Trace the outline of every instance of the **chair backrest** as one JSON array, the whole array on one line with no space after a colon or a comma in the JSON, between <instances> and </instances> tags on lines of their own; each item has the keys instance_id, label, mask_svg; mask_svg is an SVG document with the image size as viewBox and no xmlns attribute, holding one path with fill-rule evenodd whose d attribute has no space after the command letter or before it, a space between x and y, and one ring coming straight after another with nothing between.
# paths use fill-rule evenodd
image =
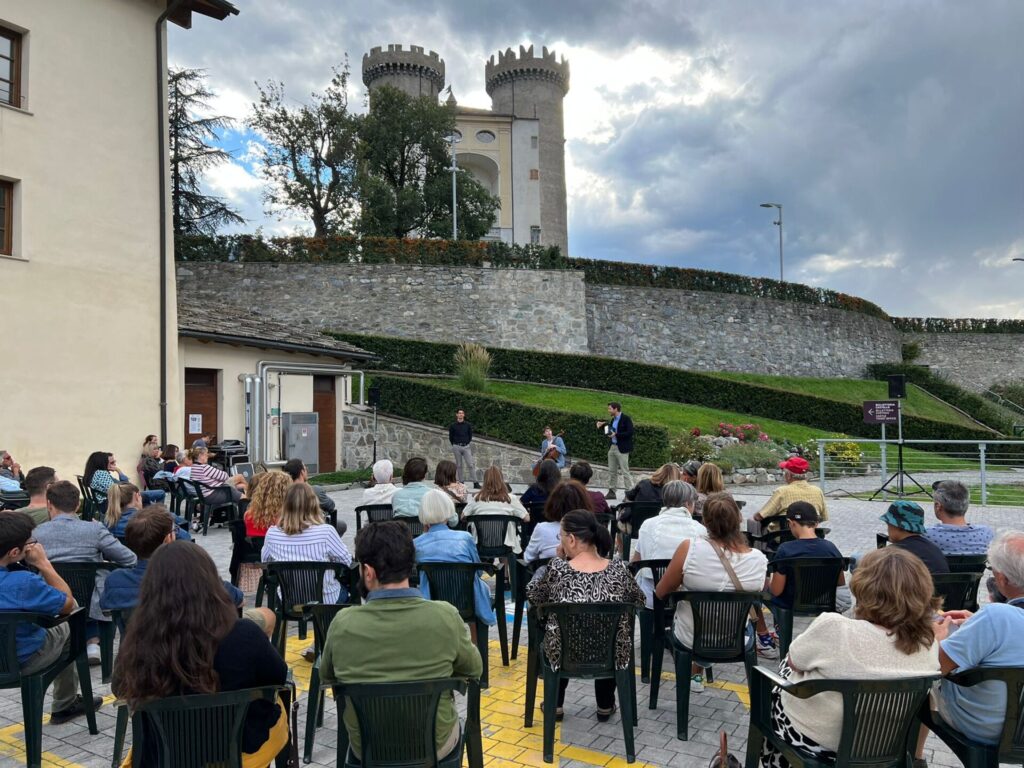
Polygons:
<instances>
[{"instance_id":1,"label":"chair backrest","mask_svg":"<svg viewBox=\"0 0 1024 768\"><path fill-rule=\"evenodd\" d=\"M409 682L337 685L332 689L340 710L350 704L354 708L359 726L361 744L361 765L365 768L421 768L437 765L436 720L438 706L441 696L451 691L466 693L468 684L466 680L453 678ZM340 724L338 750L347 750L348 736L344 726Z\"/></svg>"},{"instance_id":2,"label":"chair backrest","mask_svg":"<svg viewBox=\"0 0 1024 768\"><path fill-rule=\"evenodd\" d=\"M538 558L527 563L526 564L526 568L531 578L540 568L545 567L549 564L552 558Z\"/></svg>"},{"instance_id":3,"label":"chair backrest","mask_svg":"<svg viewBox=\"0 0 1024 768\"><path fill-rule=\"evenodd\" d=\"M68 585L77 604L86 609L90 607L96 584L96 577L99 570L111 571L123 567L114 563L102 562L69 561L65 562L53 562L54 569Z\"/></svg>"},{"instance_id":4,"label":"chair backrest","mask_svg":"<svg viewBox=\"0 0 1024 768\"><path fill-rule=\"evenodd\" d=\"M628 564L629 571L635 576L642 570L649 569L651 573L655 585L660 581L672 560L669 559L651 559L649 560L643 560L633 561Z\"/></svg>"},{"instance_id":5,"label":"chair backrest","mask_svg":"<svg viewBox=\"0 0 1024 768\"><path fill-rule=\"evenodd\" d=\"M743 658L746 648L750 609L760 603L762 594L753 592L677 592L672 595L673 605L680 600L686 600L691 606L693 618L693 641L692 648L694 655L703 660L712 661L734 661Z\"/></svg>"},{"instance_id":6,"label":"chair backrest","mask_svg":"<svg viewBox=\"0 0 1024 768\"><path fill-rule=\"evenodd\" d=\"M288 616L298 616L303 614L303 607L312 603L323 603L324 579L327 572L334 572L339 581L347 567L341 563L310 561L301 561L279 562L266 562L267 573L271 594L275 593L274 586L279 588L284 613Z\"/></svg>"},{"instance_id":7,"label":"chair backrest","mask_svg":"<svg viewBox=\"0 0 1024 768\"><path fill-rule=\"evenodd\" d=\"M544 511L546 502L531 502L524 505L530 518L529 522L520 522L520 543L523 551L525 551L529 543L536 525L541 522L545 522Z\"/></svg>"},{"instance_id":8,"label":"chair backrest","mask_svg":"<svg viewBox=\"0 0 1024 768\"><path fill-rule=\"evenodd\" d=\"M998 763L1024 764L1024 667L978 667L950 674L947 683L968 687L990 681L1001 681L1005 683L1007 694L1003 729L998 746Z\"/></svg>"},{"instance_id":9,"label":"chair backrest","mask_svg":"<svg viewBox=\"0 0 1024 768\"><path fill-rule=\"evenodd\" d=\"M662 506L660 502L633 502L627 501L618 505L617 511L621 512L627 509L631 510L631 516L629 522L631 529L630 539L634 540L638 539L640 529L644 522L655 517L660 513Z\"/></svg>"},{"instance_id":10,"label":"chair backrest","mask_svg":"<svg viewBox=\"0 0 1024 768\"><path fill-rule=\"evenodd\" d=\"M345 608L353 607L353 604L332 604L314 603L306 606L306 610L311 615L314 631L314 645L317 656L322 653L328 630L335 617Z\"/></svg>"},{"instance_id":11,"label":"chair backrest","mask_svg":"<svg viewBox=\"0 0 1024 768\"><path fill-rule=\"evenodd\" d=\"M632 631L635 608L632 604L597 602L593 603L548 603L536 607L541 615L554 617L559 628L561 643L560 668L566 675L577 678L607 677L614 674L618 633L625 627L626 631Z\"/></svg>"},{"instance_id":12,"label":"chair backrest","mask_svg":"<svg viewBox=\"0 0 1024 768\"><path fill-rule=\"evenodd\" d=\"M836 608L836 594L839 576L848 566L848 559L840 557L828 557L826 558L783 558L772 561L772 567L776 570L783 566L791 570L790 578L794 581L792 610L797 613L817 613L834 612Z\"/></svg>"},{"instance_id":13,"label":"chair backrest","mask_svg":"<svg viewBox=\"0 0 1024 768\"><path fill-rule=\"evenodd\" d=\"M0 689L18 686L21 678L21 666L18 660L16 637L18 625L35 624L54 617L40 613L13 611L0 611Z\"/></svg>"},{"instance_id":14,"label":"chair backrest","mask_svg":"<svg viewBox=\"0 0 1024 768\"><path fill-rule=\"evenodd\" d=\"M781 544L793 541L795 538L787 526L776 530L764 531L760 536L754 536L747 531L746 534L748 545L753 546L755 542L760 542L768 553L775 553ZM815 528L816 537L820 539L825 539L831 528L819 526Z\"/></svg>"},{"instance_id":15,"label":"chair backrest","mask_svg":"<svg viewBox=\"0 0 1024 768\"><path fill-rule=\"evenodd\" d=\"M247 712L252 703L263 700L274 706L284 687L268 687L190 696L175 696L138 705L133 714L133 766L142 766L143 755L156 754L158 762L144 768L190 768L194 766L222 766L226 768L242 768L242 735Z\"/></svg>"},{"instance_id":16,"label":"chair backrest","mask_svg":"<svg viewBox=\"0 0 1024 768\"><path fill-rule=\"evenodd\" d=\"M482 559L502 557L512 554L512 548L505 544L508 526L515 526L518 535L521 519L511 515L498 515L475 515L465 518L466 527L475 531L478 551Z\"/></svg>"},{"instance_id":17,"label":"chair backrest","mask_svg":"<svg viewBox=\"0 0 1024 768\"><path fill-rule=\"evenodd\" d=\"M405 525L410 531L414 539L424 532L423 525L418 518L412 517L406 517L401 517L393 518L393 519Z\"/></svg>"},{"instance_id":18,"label":"chair backrest","mask_svg":"<svg viewBox=\"0 0 1024 768\"><path fill-rule=\"evenodd\" d=\"M366 523L372 523L392 520L394 517L393 509L391 504L380 504L376 505L363 505L355 507L356 521L356 527L357 531L363 526L363 515L366 515Z\"/></svg>"},{"instance_id":19,"label":"chair backrest","mask_svg":"<svg viewBox=\"0 0 1024 768\"><path fill-rule=\"evenodd\" d=\"M987 566L987 554L977 554L975 555L946 555L946 559L951 573L984 573Z\"/></svg>"},{"instance_id":20,"label":"chair backrest","mask_svg":"<svg viewBox=\"0 0 1024 768\"><path fill-rule=\"evenodd\" d=\"M606 528L614 541L616 528L615 521L615 515L608 513L595 513L595 517L599 524Z\"/></svg>"},{"instance_id":21,"label":"chair backrest","mask_svg":"<svg viewBox=\"0 0 1024 768\"><path fill-rule=\"evenodd\" d=\"M915 717L936 679L936 676L864 681L854 680L823 681L827 687L840 692L843 699L843 723L835 765L853 766L864 768L876 766L903 766L908 742L908 735L915 721Z\"/></svg>"},{"instance_id":22,"label":"chair backrest","mask_svg":"<svg viewBox=\"0 0 1024 768\"><path fill-rule=\"evenodd\" d=\"M932 574L935 595L943 598L943 610L962 610L966 608L972 608L976 602L982 573L974 572L961 572L963 573Z\"/></svg>"},{"instance_id":23,"label":"chair backrest","mask_svg":"<svg viewBox=\"0 0 1024 768\"><path fill-rule=\"evenodd\" d=\"M418 568L428 582L432 600L447 602L455 607L464 621L471 622L476 620L475 605L475 581L477 572L482 570L492 574L495 568L488 564L464 563L419 563Z\"/></svg>"},{"instance_id":24,"label":"chair backrest","mask_svg":"<svg viewBox=\"0 0 1024 768\"><path fill-rule=\"evenodd\" d=\"M30 501L30 497L25 491L0 491L0 509L14 510L29 506Z\"/></svg>"},{"instance_id":25,"label":"chair backrest","mask_svg":"<svg viewBox=\"0 0 1024 768\"><path fill-rule=\"evenodd\" d=\"M881 549L889 544L889 538L888 534L880 533L876 533L876 548Z\"/></svg>"}]
</instances>

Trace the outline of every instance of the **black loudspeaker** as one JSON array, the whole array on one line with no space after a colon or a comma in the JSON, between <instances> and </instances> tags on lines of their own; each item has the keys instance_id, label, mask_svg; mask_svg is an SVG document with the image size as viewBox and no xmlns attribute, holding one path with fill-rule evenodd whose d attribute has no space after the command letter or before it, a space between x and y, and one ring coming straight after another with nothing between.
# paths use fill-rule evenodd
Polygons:
<instances>
[{"instance_id":1,"label":"black loudspeaker","mask_svg":"<svg viewBox=\"0 0 1024 768\"><path fill-rule=\"evenodd\" d=\"M372 407L376 408L380 407L381 390L379 385L372 385L368 391L368 404Z\"/></svg>"},{"instance_id":2,"label":"black loudspeaker","mask_svg":"<svg viewBox=\"0 0 1024 768\"><path fill-rule=\"evenodd\" d=\"M906 376L902 374L887 375L888 387L888 397L891 398L901 399L906 397Z\"/></svg>"}]
</instances>

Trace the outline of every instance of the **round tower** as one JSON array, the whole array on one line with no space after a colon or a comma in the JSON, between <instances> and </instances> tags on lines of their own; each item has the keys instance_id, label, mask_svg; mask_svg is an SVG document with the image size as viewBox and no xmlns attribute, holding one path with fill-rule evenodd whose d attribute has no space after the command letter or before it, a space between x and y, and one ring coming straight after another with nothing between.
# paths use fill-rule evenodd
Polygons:
<instances>
[{"instance_id":1,"label":"round tower","mask_svg":"<svg viewBox=\"0 0 1024 768\"><path fill-rule=\"evenodd\" d=\"M501 114L510 114L518 118L539 120L538 145L542 243L560 246L563 254L568 254L564 140L563 100L569 89L569 65L564 56L558 61L554 52L543 47L541 57L535 57L533 45L528 48L521 46L518 55L510 48L491 57L485 66L486 89L492 100L492 111Z\"/></svg>"},{"instance_id":2,"label":"round tower","mask_svg":"<svg viewBox=\"0 0 1024 768\"><path fill-rule=\"evenodd\" d=\"M445 63L435 51L425 53L423 47L413 45L404 51L402 44L389 44L385 52L379 45L363 56L362 65L362 74L363 82L371 92L376 88L383 85L390 85L414 97L426 96L436 100L445 83Z\"/></svg>"}]
</instances>

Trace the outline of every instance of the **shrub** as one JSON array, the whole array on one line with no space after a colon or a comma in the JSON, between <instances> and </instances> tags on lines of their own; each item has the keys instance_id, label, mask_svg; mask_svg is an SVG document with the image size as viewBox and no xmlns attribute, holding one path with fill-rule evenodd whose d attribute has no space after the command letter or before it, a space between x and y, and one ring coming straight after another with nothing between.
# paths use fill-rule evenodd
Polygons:
<instances>
[{"instance_id":1,"label":"shrub","mask_svg":"<svg viewBox=\"0 0 1024 768\"><path fill-rule=\"evenodd\" d=\"M902 343L901 350L902 361L905 363L912 363L920 357L921 353L921 348L919 343L915 342Z\"/></svg>"},{"instance_id":2,"label":"shrub","mask_svg":"<svg viewBox=\"0 0 1024 768\"><path fill-rule=\"evenodd\" d=\"M785 458L784 452L775 443L759 443L737 444L724 447L719 452L719 459L730 463L739 468L754 468L777 469L779 462Z\"/></svg>"},{"instance_id":3,"label":"shrub","mask_svg":"<svg viewBox=\"0 0 1024 768\"><path fill-rule=\"evenodd\" d=\"M841 468L852 469L864 466L863 453L858 443L850 441L845 442L830 442L825 444L825 454L828 461L834 464L838 464Z\"/></svg>"},{"instance_id":4,"label":"shrub","mask_svg":"<svg viewBox=\"0 0 1024 768\"><path fill-rule=\"evenodd\" d=\"M486 388L486 382L491 362L491 356L484 347L476 343L464 342L458 346L454 356L454 364L457 379L461 387L467 391L474 392L483 392Z\"/></svg>"},{"instance_id":5,"label":"shrub","mask_svg":"<svg viewBox=\"0 0 1024 768\"><path fill-rule=\"evenodd\" d=\"M689 460L694 459L704 462L708 461L715 457L716 450L710 441L699 437L699 429L695 436L692 431L679 434L673 438L670 447L670 460L679 464Z\"/></svg>"},{"instance_id":6,"label":"shrub","mask_svg":"<svg viewBox=\"0 0 1024 768\"><path fill-rule=\"evenodd\" d=\"M735 466L730 462L717 457L710 462L719 467L724 476L732 475L735 471Z\"/></svg>"},{"instance_id":7,"label":"shrub","mask_svg":"<svg viewBox=\"0 0 1024 768\"><path fill-rule=\"evenodd\" d=\"M944 333L1024 333L1024 320L1010 319L945 318L892 318L894 325L900 330L905 332Z\"/></svg>"},{"instance_id":8,"label":"shrub","mask_svg":"<svg viewBox=\"0 0 1024 768\"><path fill-rule=\"evenodd\" d=\"M719 435L723 437L733 437L737 439L742 443L758 441L764 442L770 439L767 434L760 430L759 425L750 423L737 426L732 424L722 422L718 424L719 430Z\"/></svg>"}]
</instances>

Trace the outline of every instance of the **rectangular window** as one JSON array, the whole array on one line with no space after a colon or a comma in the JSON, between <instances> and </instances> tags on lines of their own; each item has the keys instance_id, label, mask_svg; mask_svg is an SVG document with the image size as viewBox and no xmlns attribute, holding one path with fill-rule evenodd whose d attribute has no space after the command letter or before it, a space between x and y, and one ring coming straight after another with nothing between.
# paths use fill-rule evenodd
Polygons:
<instances>
[{"instance_id":1,"label":"rectangular window","mask_svg":"<svg viewBox=\"0 0 1024 768\"><path fill-rule=\"evenodd\" d=\"M532 245L537 245L541 244L541 228L538 226L531 226L530 231L530 241Z\"/></svg>"},{"instance_id":2,"label":"rectangular window","mask_svg":"<svg viewBox=\"0 0 1024 768\"><path fill-rule=\"evenodd\" d=\"M0 102L21 108L21 60L22 34L0 27Z\"/></svg>"},{"instance_id":3,"label":"rectangular window","mask_svg":"<svg viewBox=\"0 0 1024 768\"><path fill-rule=\"evenodd\" d=\"M539 180L539 169L530 169L530 174L529 176L530 180Z\"/></svg>"},{"instance_id":4,"label":"rectangular window","mask_svg":"<svg viewBox=\"0 0 1024 768\"><path fill-rule=\"evenodd\" d=\"M0 181L0 254L7 255L12 255L13 251L13 206L14 184L8 181Z\"/></svg>"},{"instance_id":5,"label":"rectangular window","mask_svg":"<svg viewBox=\"0 0 1024 768\"><path fill-rule=\"evenodd\" d=\"M537 149L538 147L538 136L531 136L531 148L533 149Z\"/></svg>"}]
</instances>

